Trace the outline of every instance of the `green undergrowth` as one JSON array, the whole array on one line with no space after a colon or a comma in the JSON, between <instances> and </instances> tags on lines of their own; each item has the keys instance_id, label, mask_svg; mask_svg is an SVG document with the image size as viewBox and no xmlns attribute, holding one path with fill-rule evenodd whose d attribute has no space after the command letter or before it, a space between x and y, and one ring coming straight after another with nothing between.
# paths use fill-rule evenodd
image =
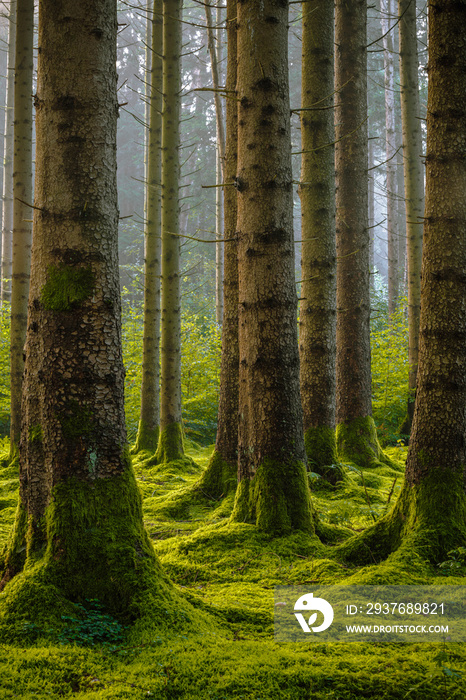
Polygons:
<instances>
[{"instance_id":1,"label":"green undergrowth","mask_svg":"<svg viewBox=\"0 0 466 700\"><path fill-rule=\"evenodd\" d=\"M388 700L463 700L466 695L466 647L458 644L277 644L273 638L274 586L281 585L344 584L464 584L466 554L461 547L449 554L447 561L436 567L426 561L416 543L396 551L380 564L369 558L362 567L341 554L355 536L389 512L402 487L405 447L387 450L395 468L387 464L362 469L350 462L338 466L345 478L333 485L315 473L308 474L316 519L316 535L300 531L274 538L251 524L230 521L235 494L215 499L199 490L200 477L209 462L211 450L190 444L187 452L198 468L169 464L149 468L143 452L133 457L134 472L142 496L144 521L162 569L173 583L173 594L180 602L178 617L171 616L169 626L161 625L163 602L155 596L147 600L147 615L135 625L110 612L99 599L84 600L61 610L60 624L49 631L32 619L16 621L10 640L0 634L0 697L101 699L144 698L195 700L354 700L369 698ZM0 466L0 547L6 542L14 517L18 486L16 467ZM37 589L35 606L47 603Z\"/></svg>"}]
</instances>

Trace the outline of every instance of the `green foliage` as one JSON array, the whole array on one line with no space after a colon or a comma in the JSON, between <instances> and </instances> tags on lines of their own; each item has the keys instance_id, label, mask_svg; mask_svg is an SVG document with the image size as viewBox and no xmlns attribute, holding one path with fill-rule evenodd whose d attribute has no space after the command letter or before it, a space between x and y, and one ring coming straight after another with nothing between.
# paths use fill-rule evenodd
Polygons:
<instances>
[{"instance_id":1,"label":"green foliage","mask_svg":"<svg viewBox=\"0 0 466 700\"><path fill-rule=\"evenodd\" d=\"M457 574L466 575L466 547L458 547L458 548L451 550L447 553L447 560L438 564L444 575Z\"/></svg>"},{"instance_id":2,"label":"green foliage","mask_svg":"<svg viewBox=\"0 0 466 700\"><path fill-rule=\"evenodd\" d=\"M79 267L67 265L58 266L52 265L47 269L47 279L41 291L40 300L44 308L55 311L70 311L92 295L94 287L94 275L90 267Z\"/></svg>"},{"instance_id":3,"label":"green foliage","mask_svg":"<svg viewBox=\"0 0 466 700\"><path fill-rule=\"evenodd\" d=\"M383 322L384 314L381 315L371 334L372 380L372 400L373 416L378 432L379 439L383 445L395 445L399 439L398 428L406 413L406 408L409 395L408 378L409 369L408 360L408 332L405 308L402 304L388 322Z\"/></svg>"},{"instance_id":4,"label":"green foliage","mask_svg":"<svg viewBox=\"0 0 466 700\"><path fill-rule=\"evenodd\" d=\"M104 646L114 646L122 643L125 627L116 619L104 611L102 604L98 599L85 600L85 605L76 604L76 612L78 616L74 615L62 615L62 620L66 623L66 627L59 634L58 641L65 643L72 643L82 646L92 646L96 644L100 644Z\"/></svg>"},{"instance_id":5,"label":"green foliage","mask_svg":"<svg viewBox=\"0 0 466 700\"><path fill-rule=\"evenodd\" d=\"M220 354L220 330L216 323L206 315L190 316L183 314L182 319L182 415L186 437L205 445L211 443L215 440L217 421ZM123 352L126 371L125 390L125 404L128 433L131 443L135 440L139 423L142 352L143 322L142 304L126 301L123 306L122 330Z\"/></svg>"}]
</instances>

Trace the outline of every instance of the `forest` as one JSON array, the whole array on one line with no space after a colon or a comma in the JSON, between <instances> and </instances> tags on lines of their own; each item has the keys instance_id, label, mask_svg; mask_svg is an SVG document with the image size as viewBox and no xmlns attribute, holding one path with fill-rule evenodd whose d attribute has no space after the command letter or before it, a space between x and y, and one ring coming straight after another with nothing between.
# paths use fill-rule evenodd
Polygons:
<instances>
[{"instance_id":1,"label":"forest","mask_svg":"<svg viewBox=\"0 0 466 700\"><path fill-rule=\"evenodd\" d=\"M466 0L178 0L8 0L0 10L1 197L0 306L0 699L23 698L234 700L463 700L466 696L466 264Z\"/></svg>"}]
</instances>

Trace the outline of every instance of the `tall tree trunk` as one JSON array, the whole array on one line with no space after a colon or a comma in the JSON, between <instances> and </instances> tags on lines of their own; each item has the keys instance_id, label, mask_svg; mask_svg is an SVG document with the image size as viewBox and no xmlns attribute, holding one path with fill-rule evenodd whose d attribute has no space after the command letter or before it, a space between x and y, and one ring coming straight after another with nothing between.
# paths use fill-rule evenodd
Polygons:
<instances>
[{"instance_id":1,"label":"tall tree trunk","mask_svg":"<svg viewBox=\"0 0 466 700\"><path fill-rule=\"evenodd\" d=\"M336 301L335 185L333 92L334 74L334 0L312 0L303 4L301 141L302 151L300 192L302 219L302 279L299 328L300 376L306 451L311 470L322 474L334 484L343 475L336 467L335 416Z\"/></svg>"},{"instance_id":2,"label":"tall tree trunk","mask_svg":"<svg viewBox=\"0 0 466 700\"><path fill-rule=\"evenodd\" d=\"M2 239L1 282L1 298L2 302L11 300L12 249L13 207L13 138L14 110L14 93L15 59L16 51L15 47L16 25L16 0L11 0L9 18L8 60L5 120L5 136L3 186L3 206Z\"/></svg>"},{"instance_id":3,"label":"tall tree trunk","mask_svg":"<svg viewBox=\"0 0 466 700\"><path fill-rule=\"evenodd\" d=\"M10 355L11 378L10 382L11 394L10 454L12 458L16 453L20 438L21 428L21 411L22 379L24 366L23 351L26 338L26 331L29 287L32 228L31 224L32 184L32 94L33 64L34 0L17 0L16 27L16 45L14 103L14 113L13 202L13 228Z\"/></svg>"},{"instance_id":4,"label":"tall tree trunk","mask_svg":"<svg viewBox=\"0 0 466 700\"><path fill-rule=\"evenodd\" d=\"M181 341L180 274L179 205L179 180L180 176L179 143L181 72L181 52L182 30L181 20L182 0L163 0L163 100L162 123L162 208L161 217L162 239L162 320L161 343L161 410L159 443L157 451L157 460L162 463L181 459L184 455L181 410Z\"/></svg>"},{"instance_id":5,"label":"tall tree trunk","mask_svg":"<svg viewBox=\"0 0 466 700\"><path fill-rule=\"evenodd\" d=\"M219 89L220 85L218 69L221 59L220 20L221 11L218 5L217 10L217 31L214 32L210 3L206 2L205 7L208 41L211 64L212 82L214 93L216 120L216 146L217 150L216 165L216 236L217 240L216 249L216 282L215 286L216 292L216 321L221 325L223 314L223 245L221 241L222 234L223 202L223 190L218 186L223 181L224 175L225 149L225 131L223 121L223 113Z\"/></svg>"},{"instance_id":6,"label":"tall tree trunk","mask_svg":"<svg viewBox=\"0 0 466 700\"><path fill-rule=\"evenodd\" d=\"M237 177L238 199L239 330L240 371L239 378L239 483L233 516L233 520L255 522L260 529L272 533L286 532L292 529L313 530L311 505L306 473L299 377L299 359L297 337L297 303L294 273L293 211L287 41L288 5L280 0L265 0L261 3L238 3L238 173Z\"/></svg>"},{"instance_id":7,"label":"tall tree trunk","mask_svg":"<svg viewBox=\"0 0 466 700\"><path fill-rule=\"evenodd\" d=\"M39 0L39 54L36 114L37 135L34 228L20 447L20 504L3 576L3 586L27 564L15 585L6 587L2 605L28 610L37 591L43 606L55 608L62 597L76 601L97 598L111 611L128 616L138 613L142 591L159 584L161 576L150 541L143 527L141 500L127 454L123 396L124 374L122 359L117 243L118 221L116 174L116 133L117 105L116 44L117 21L115 0L62 0Z\"/></svg>"},{"instance_id":8,"label":"tall tree trunk","mask_svg":"<svg viewBox=\"0 0 466 700\"><path fill-rule=\"evenodd\" d=\"M160 415L160 371L159 367L160 357L160 283L161 261L161 164L162 96L162 60L161 56L163 37L162 4L161 0L154 0L152 17L149 21L151 26L151 58L149 102L148 115L149 119L147 153L146 186L145 249L144 262L144 323L141 398L141 411L137 437L134 451L147 450L155 452L158 447Z\"/></svg>"},{"instance_id":9,"label":"tall tree trunk","mask_svg":"<svg viewBox=\"0 0 466 700\"><path fill-rule=\"evenodd\" d=\"M418 70L417 36L416 29L416 4L411 0L398 0L399 24L401 105L403 141L403 154L406 208L407 262L408 296L408 318L409 340L408 358L409 364L409 387L412 394L408 400L406 419L400 429L400 433L409 434L413 415L418 361L421 277L422 242L424 207L424 167L421 159L422 149L422 136L420 116Z\"/></svg>"},{"instance_id":10,"label":"tall tree trunk","mask_svg":"<svg viewBox=\"0 0 466 700\"><path fill-rule=\"evenodd\" d=\"M400 297L405 297L407 292L406 281L406 261L407 249L406 228L405 205L405 194L403 166L402 147L401 122L398 126L396 135L397 157L396 173L397 189L397 226L398 248L399 287L399 293Z\"/></svg>"},{"instance_id":11,"label":"tall tree trunk","mask_svg":"<svg viewBox=\"0 0 466 700\"><path fill-rule=\"evenodd\" d=\"M398 236L397 237L396 162L395 121L395 91L394 68L394 39L393 34L395 30L393 25L394 5L393 0L381 0L382 31L384 50L384 70L386 141L386 191L387 225L388 275L388 305L389 315L393 314L396 309L399 293Z\"/></svg>"},{"instance_id":12,"label":"tall tree trunk","mask_svg":"<svg viewBox=\"0 0 466 700\"><path fill-rule=\"evenodd\" d=\"M337 448L341 461L353 461L362 466L370 466L386 459L380 449L371 412L369 259L367 143L366 1L356 0L350 5L344 0L336 0L336 37L335 77L337 96L335 115L336 165L337 298L336 417L337 429Z\"/></svg>"},{"instance_id":13,"label":"tall tree trunk","mask_svg":"<svg viewBox=\"0 0 466 700\"><path fill-rule=\"evenodd\" d=\"M224 181L226 185L224 189L224 234L226 239L224 265L224 309L222 329L222 340L219 401L216 446L206 471L200 482L201 490L217 499L237 487L238 442L238 384L239 362L238 333L238 267L236 233L237 213L237 191L233 186L237 173L237 129L238 131L236 88L237 62L237 0L227 0L227 44L228 48L226 86L227 93L226 108L226 136Z\"/></svg>"},{"instance_id":14,"label":"tall tree trunk","mask_svg":"<svg viewBox=\"0 0 466 700\"><path fill-rule=\"evenodd\" d=\"M370 289L375 290L375 206L375 177L373 173L373 166L375 165L374 152L374 146L373 139L368 139L368 167L369 171L368 212L369 238L369 247Z\"/></svg>"},{"instance_id":15,"label":"tall tree trunk","mask_svg":"<svg viewBox=\"0 0 466 700\"><path fill-rule=\"evenodd\" d=\"M466 537L465 465L466 461L466 347L464 341L466 332L465 292L466 246L466 119L466 53L464 49L464 28L466 24L466 3L447 0L429 6L429 68L427 127L425 235L423 253L418 382L411 440L407 461L405 483L393 512L360 536L345 543L344 548L362 561L380 557L402 546L409 557L417 554L434 562L444 561L449 550L464 544Z\"/></svg>"}]
</instances>

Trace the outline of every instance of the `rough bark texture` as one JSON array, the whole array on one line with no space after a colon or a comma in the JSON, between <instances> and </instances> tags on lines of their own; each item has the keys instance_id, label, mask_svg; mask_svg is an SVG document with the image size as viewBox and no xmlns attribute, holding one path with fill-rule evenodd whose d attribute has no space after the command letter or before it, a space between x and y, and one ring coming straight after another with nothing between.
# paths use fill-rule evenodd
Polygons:
<instances>
[{"instance_id":1,"label":"rough bark texture","mask_svg":"<svg viewBox=\"0 0 466 700\"><path fill-rule=\"evenodd\" d=\"M301 141L302 147L301 178L299 189L302 217L302 279L299 328L300 377L306 450L311 470L321 473L323 467L337 463L335 435L336 280L335 203L335 182L333 93L334 73L334 0L312 0L303 4L302 67ZM325 470L333 483L342 474L336 469Z\"/></svg>"},{"instance_id":2,"label":"rough bark texture","mask_svg":"<svg viewBox=\"0 0 466 700\"><path fill-rule=\"evenodd\" d=\"M39 10L39 58L36 103L36 132L37 136L34 228L20 447L20 502L17 520L6 558L3 585L26 566L5 591L4 605L30 605L42 583L55 591L50 600L63 595L74 600L97 598L114 611L131 615L136 610L130 606L157 570L153 549L143 528L141 500L127 456L123 396L124 374L121 350L117 242L118 220L116 176L116 131L117 107L116 42L117 21L115 0L63 0L58 6L55 0L41 0Z\"/></svg>"},{"instance_id":3,"label":"rough bark texture","mask_svg":"<svg viewBox=\"0 0 466 700\"><path fill-rule=\"evenodd\" d=\"M181 417L181 334L180 279L179 273L180 261L179 216L179 137L181 74L181 49L182 27L181 22L182 0L163 0L163 101L162 124L162 213L161 217L162 237L162 319L161 342L161 403L160 434L157 456L159 462L173 461L183 457L183 439Z\"/></svg>"},{"instance_id":4,"label":"rough bark texture","mask_svg":"<svg viewBox=\"0 0 466 700\"><path fill-rule=\"evenodd\" d=\"M466 437L466 344L466 199L466 104L464 98L466 90L466 3L446 0L440 4L431 4L429 19L429 65L426 174L426 213L422 275L419 368L412 435L407 462L405 484L393 512L360 537L349 541L345 547L360 559L369 554L386 554L402 544L406 552L416 551L424 558L442 562L450 549L466 543L465 453Z\"/></svg>"},{"instance_id":5,"label":"rough bark texture","mask_svg":"<svg viewBox=\"0 0 466 700\"><path fill-rule=\"evenodd\" d=\"M398 0L398 13L401 18L399 24L400 64L401 106L403 141L403 154L406 208L408 307L409 347L408 353L409 365L409 387L414 395L416 384L419 346L419 330L422 242L424 207L424 167L421 159L422 149L422 138L419 102L418 63L416 25L416 4L411 0ZM414 405L414 396L408 401L407 418L400 430L409 435Z\"/></svg>"},{"instance_id":6,"label":"rough bark texture","mask_svg":"<svg viewBox=\"0 0 466 700\"><path fill-rule=\"evenodd\" d=\"M394 6L393 0L382 0L381 5L382 29L384 52L384 80L385 96L386 176L387 240L388 262L388 308L390 316L394 313L398 301L399 293L398 236L397 237L396 166L395 117L395 95L394 62L393 12Z\"/></svg>"},{"instance_id":7,"label":"rough bark texture","mask_svg":"<svg viewBox=\"0 0 466 700\"><path fill-rule=\"evenodd\" d=\"M11 400L10 447L11 457L15 454L19 443L21 428L21 406L22 380L24 365L23 352L26 335L26 330L29 284L32 229L31 221L32 187L32 94L34 6L33 0L18 0L16 19L16 58L15 65L14 130L13 189L13 234L12 265L10 353L11 362L10 381Z\"/></svg>"},{"instance_id":8,"label":"rough bark texture","mask_svg":"<svg viewBox=\"0 0 466 700\"><path fill-rule=\"evenodd\" d=\"M144 261L144 321L141 402L141 411L136 442L135 451L144 450L155 451L158 445L160 414L160 351L160 284L161 262L161 196L160 187L161 179L162 79L162 61L160 54L163 40L162 3L158 0L154 1L152 18L149 22L151 26L151 60L148 114L149 121L147 150L146 187L145 252Z\"/></svg>"},{"instance_id":9,"label":"rough bark texture","mask_svg":"<svg viewBox=\"0 0 466 700\"><path fill-rule=\"evenodd\" d=\"M12 259L13 198L13 133L14 111L14 81L16 18L16 0L11 0L9 17L7 85L6 92L4 165L3 196L2 239L1 280L1 301L10 301L11 289Z\"/></svg>"},{"instance_id":10,"label":"rough bark texture","mask_svg":"<svg viewBox=\"0 0 466 700\"><path fill-rule=\"evenodd\" d=\"M247 0L238 4L238 190L239 330L240 368L239 381L239 455L238 470L239 484L233 516L234 520L255 522L260 529L273 533L295 529L312 530L313 524L306 471L299 378L299 358L297 338L297 302L294 275L294 250L292 216L292 184L287 42L288 4L278 0L266 0L259 4Z\"/></svg>"},{"instance_id":11,"label":"rough bark texture","mask_svg":"<svg viewBox=\"0 0 466 700\"><path fill-rule=\"evenodd\" d=\"M227 0L227 42L228 48L226 86L227 91L226 110L226 140L224 181L228 184L224 189L224 235L226 240L224 262L224 311L223 315L219 402L216 445L214 453L201 482L202 490L216 498L235 488L237 483L238 441L238 384L239 362L238 335L238 267L236 233L237 213L237 192L233 185L237 172L237 116L236 85L237 63L237 0Z\"/></svg>"},{"instance_id":12,"label":"rough bark texture","mask_svg":"<svg viewBox=\"0 0 466 700\"><path fill-rule=\"evenodd\" d=\"M369 242L369 247L370 289L375 290L375 216L375 182L373 173L374 159L374 143L373 139L369 139L368 144L368 163L369 173L368 208Z\"/></svg>"}]
</instances>

